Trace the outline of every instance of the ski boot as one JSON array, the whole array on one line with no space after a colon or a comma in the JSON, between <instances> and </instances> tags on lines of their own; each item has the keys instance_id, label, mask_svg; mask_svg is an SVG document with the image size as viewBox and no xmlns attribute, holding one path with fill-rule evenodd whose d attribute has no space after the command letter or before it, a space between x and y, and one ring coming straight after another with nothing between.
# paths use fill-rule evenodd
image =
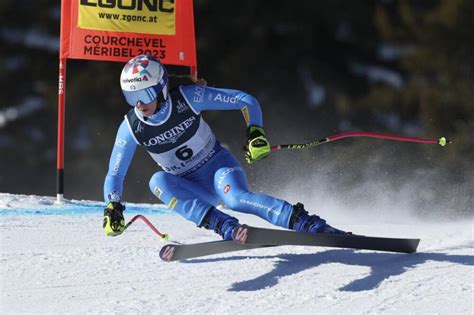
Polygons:
<instances>
[{"instance_id":1,"label":"ski boot","mask_svg":"<svg viewBox=\"0 0 474 315\"><path fill-rule=\"evenodd\" d=\"M222 212L213 207L208 211L203 221L199 227L203 227L210 230L214 230L214 232L218 234L225 240L232 240L232 231L239 223L237 219Z\"/></svg>"},{"instance_id":2,"label":"ski boot","mask_svg":"<svg viewBox=\"0 0 474 315\"><path fill-rule=\"evenodd\" d=\"M349 234L349 233L335 228L327 224L325 220L316 215L309 215L307 211L304 208L304 204L298 203L293 206L293 212L290 219L290 223L289 228L298 232L320 233L337 234Z\"/></svg>"}]
</instances>

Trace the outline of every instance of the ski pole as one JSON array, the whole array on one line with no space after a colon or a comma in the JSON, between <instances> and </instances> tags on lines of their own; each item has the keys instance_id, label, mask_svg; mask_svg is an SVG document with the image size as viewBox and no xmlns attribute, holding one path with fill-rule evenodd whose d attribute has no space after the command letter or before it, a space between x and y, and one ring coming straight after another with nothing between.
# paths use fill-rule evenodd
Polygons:
<instances>
[{"instance_id":1,"label":"ski pole","mask_svg":"<svg viewBox=\"0 0 474 315\"><path fill-rule=\"evenodd\" d=\"M444 147L448 143L449 143L445 137L442 137L438 139L425 139L409 137L386 134L382 133L362 132L351 132L347 133L344 133L332 135L325 137L325 138L306 143L300 144L286 144L276 145L271 147L271 151L277 151L283 149L303 149L334 141L346 138L357 137L366 137L399 141L410 142L422 143L429 144L438 144Z\"/></svg>"},{"instance_id":2,"label":"ski pole","mask_svg":"<svg viewBox=\"0 0 474 315\"><path fill-rule=\"evenodd\" d=\"M124 230L124 231L133 223L138 219L140 219L147 224L148 227L163 240L169 240L169 235L166 233L161 233L145 216L138 214L140 215L136 215L125 225Z\"/></svg>"}]
</instances>

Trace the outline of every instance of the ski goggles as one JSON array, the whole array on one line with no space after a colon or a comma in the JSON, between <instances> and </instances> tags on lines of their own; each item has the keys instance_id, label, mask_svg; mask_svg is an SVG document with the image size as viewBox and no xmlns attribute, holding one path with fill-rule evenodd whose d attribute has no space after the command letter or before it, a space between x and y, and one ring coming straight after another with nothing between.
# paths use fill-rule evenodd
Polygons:
<instances>
[{"instance_id":1,"label":"ski goggles","mask_svg":"<svg viewBox=\"0 0 474 315\"><path fill-rule=\"evenodd\" d=\"M167 87L163 80L160 80L157 85L147 88L136 91L128 91L122 90L125 98L128 104L132 106L136 106L138 102L143 103L141 104L147 105L156 100L158 100L158 103L161 103L167 99L168 94Z\"/></svg>"}]
</instances>

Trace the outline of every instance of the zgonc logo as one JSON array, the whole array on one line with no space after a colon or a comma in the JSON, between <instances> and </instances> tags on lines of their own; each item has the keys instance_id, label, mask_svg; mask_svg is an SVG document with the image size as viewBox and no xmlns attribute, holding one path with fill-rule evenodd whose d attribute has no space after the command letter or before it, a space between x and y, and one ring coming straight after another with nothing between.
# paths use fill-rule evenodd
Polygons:
<instances>
[{"instance_id":1,"label":"zgonc logo","mask_svg":"<svg viewBox=\"0 0 474 315\"><path fill-rule=\"evenodd\" d=\"M130 11L131 10L142 11L145 7L148 11L153 12L157 12L170 13L174 12L174 6L169 8L165 7L165 2L172 4L174 4L175 0L80 0L80 5L103 8L108 9L112 9L116 8Z\"/></svg>"}]
</instances>

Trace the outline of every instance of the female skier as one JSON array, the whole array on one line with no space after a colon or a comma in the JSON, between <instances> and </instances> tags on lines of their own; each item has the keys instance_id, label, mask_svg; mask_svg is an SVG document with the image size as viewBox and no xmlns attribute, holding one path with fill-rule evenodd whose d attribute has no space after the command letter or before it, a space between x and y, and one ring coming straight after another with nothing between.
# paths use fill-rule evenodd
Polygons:
<instances>
[{"instance_id":1,"label":"female skier","mask_svg":"<svg viewBox=\"0 0 474 315\"><path fill-rule=\"evenodd\" d=\"M247 124L246 161L251 164L266 157L270 152L270 146L262 126L262 113L258 101L249 94L236 90L190 85L180 86L169 90L166 68L156 58L146 55L139 55L128 62L124 67L121 74L121 88L126 101L132 107L125 116L118 130L111 156L104 186L104 198L107 205L104 211L104 219L103 228L108 236L120 235L124 231L125 223L123 215L124 207L122 203L123 182L136 149L138 145L143 146L162 169L153 174L149 182L150 191L171 209L200 227L215 231L225 240L232 240L232 231L239 224L236 218L215 208L222 201L231 210L255 215L277 226L289 229L314 233L346 233L328 225L325 220L313 214L309 214L301 203L293 205L284 200L249 191L246 176L241 165L230 151L222 147L207 123L202 118L201 113L206 110L241 110Z\"/></svg>"}]
</instances>

